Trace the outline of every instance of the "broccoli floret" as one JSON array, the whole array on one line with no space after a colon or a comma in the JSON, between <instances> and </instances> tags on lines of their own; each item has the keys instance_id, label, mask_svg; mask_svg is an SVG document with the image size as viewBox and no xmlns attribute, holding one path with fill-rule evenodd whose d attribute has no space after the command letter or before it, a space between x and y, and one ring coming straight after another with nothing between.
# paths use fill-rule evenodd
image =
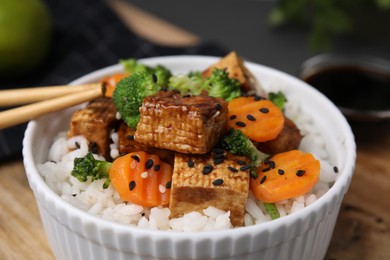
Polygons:
<instances>
[{"instance_id":1,"label":"broccoli floret","mask_svg":"<svg viewBox=\"0 0 390 260\"><path fill-rule=\"evenodd\" d=\"M113 94L113 101L116 107L122 118L126 123L131 128L135 129L139 121L140 115L139 108L142 104L143 99L148 96L152 95L159 91L161 88L158 84L155 76L144 71L138 71L130 76L125 78L118 82Z\"/></svg>"},{"instance_id":2,"label":"broccoli floret","mask_svg":"<svg viewBox=\"0 0 390 260\"><path fill-rule=\"evenodd\" d=\"M172 89L180 91L182 95L189 94L195 95L199 95L203 91L207 91L210 96L222 98L228 101L241 96L240 83L237 79L233 78L229 78L229 74L226 70L222 69L215 68L210 76L206 78L203 78L200 72L191 72L186 75L183 74L172 76L169 81L169 89Z\"/></svg>"},{"instance_id":3,"label":"broccoli floret","mask_svg":"<svg viewBox=\"0 0 390 260\"><path fill-rule=\"evenodd\" d=\"M139 62L135 59L132 58L128 59L123 59L118 62L123 66L125 72L131 74L132 74L138 71L144 71L151 72L149 71L148 71L148 67L146 65L138 63Z\"/></svg>"},{"instance_id":4,"label":"broccoli floret","mask_svg":"<svg viewBox=\"0 0 390 260\"><path fill-rule=\"evenodd\" d=\"M169 82L169 80L172 75L171 71L169 70L165 67L161 65L157 65L154 69L153 74L155 74L157 77L157 84L163 87L167 87Z\"/></svg>"},{"instance_id":5,"label":"broccoli floret","mask_svg":"<svg viewBox=\"0 0 390 260\"><path fill-rule=\"evenodd\" d=\"M89 152L88 154L83 157L74 159L74 166L71 175L78 179L81 182L86 182L90 177L92 181L101 179L106 177L106 180L103 185L104 189L108 188L110 183L109 174L109 170L112 164L112 163L95 159L93 155Z\"/></svg>"},{"instance_id":6,"label":"broccoli floret","mask_svg":"<svg viewBox=\"0 0 390 260\"><path fill-rule=\"evenodd\" d=\"M284 94L280 91L276 92L270 92L269 94L269 98L279 109L283 110L287 101L287 99Z\"/></svg>"},{"instance_id":7,"label":"broccoli floret","mask_svg":"<svg viewBox=\"0 0 390 260\"><path fill-rule=\"evenodd\" d=\"M200 72L191 72L187 74L179 74L172 76L169 80L169 89L172 90L178 90L183 95L190 94L194 95L198 95L202 92L203 88L202 84L203 80Z\"/></svg>"},{"instance_id":8,"label":"broccoli floret","mask_svg":"<svg viewBox=\"0 0 390 260\"><path fill-rule=\"evenodd\" d=\"M242 155L247 157L250 159L252 168L251 171L251 176L256 178L257 174L254 168L259 166L262 160L268 156L257 149L249 138L243 134L240 130L236 130L231 128L228 133L224 137L224 143L227 150L236 155Z\"/></svg>"},{"instance_id":9,"label":"broccoli floret","mask_svg":"<svg viewBox=\"0 0 390 260\"><path fill-rule=\"evenodd\" d=\"M211 76L205 79L203 83L203 88L208 92L210 96L223 98L227 101L229 101L240 96L241 96L240 83L237 79L233 78L229 78L229 73L225 69L221 69L215 68L212 72Z\"/></svg>"},{"instance_id":10,"label":"broccoli floret","mask_svg":"<svg viewBox=\"0 0 390 260\"><path fill-rule=\"evenodd\" d=\"M169 79L172 75L171 71L165 67L161 65L158 65L154 67L151 67L144 64L139 63L136 59L127 59L125 60L120 60L120 65L121 63L124 68L125 72L129 73L131 75L137 72L143 71L146 72L151 75L155 74L157 78L157 84L163 87L169 86L168 85L168 83Z\"/></svg>"}]
</instances>

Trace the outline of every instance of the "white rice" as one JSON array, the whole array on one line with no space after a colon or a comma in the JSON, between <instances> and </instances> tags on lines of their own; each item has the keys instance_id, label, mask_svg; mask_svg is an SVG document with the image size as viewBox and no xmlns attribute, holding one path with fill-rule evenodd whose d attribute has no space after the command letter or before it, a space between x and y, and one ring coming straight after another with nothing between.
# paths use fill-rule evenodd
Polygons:
<instances>
[{"instance_id":1,"label":"white rice","mask_svg":"<svg viewBox=\"0 0 390 260\"><path fill-rule=\"evenodd\" d=\"M156 207L150 209L130 203L122 201L115 189L111 185L106 189L101 188L105 180L80 182L70 174L73 167L74 158L84 156L88 151L88 142L82 135L66 140L66 133L60 133L53 143L49 151L48 162L38 165L38 169L49 186L66 201L75 206L92 214L108 220L148 229L169 230L182 232L229 229L233 227L230 221L230 213L213 207L206 208L202 213L194 212L189 213L180 218L169 219L170 212L168 208ZM299 149L306 152L311 152L320 161L321 169L319 181L311 191L304 195L275 203L281 217L294 213L313 203L320 197L326 193L337 178L329 159L323 139L310 118L303 116L298 106L288 102L286 106L287 116L295 121L304 136ZM268 222L271 218L260 201L254 198L253 194L250 192L245 208L244 226L246 226ZM117 158L119 154L117 145L118 137L117 133L111 132L111 138L114 142L110 145L112 158ZM104 160L102 156L94 155L98 159Z\"/></svg>"}]
</instances>

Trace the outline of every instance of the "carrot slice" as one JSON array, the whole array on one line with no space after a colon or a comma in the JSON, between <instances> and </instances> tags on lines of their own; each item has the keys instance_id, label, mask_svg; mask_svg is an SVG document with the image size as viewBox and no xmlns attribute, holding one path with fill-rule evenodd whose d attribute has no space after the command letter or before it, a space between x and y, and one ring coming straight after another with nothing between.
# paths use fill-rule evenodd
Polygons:
<instances>
[{"instance_id":1,"label":"carrot slice","mask_svg":"<svg viewBox=\"0 0 390 260\"><path fill-rule=\"evenodd\" d=\"M253 97L240 97L229 102L228 107L228 128L240 129L249 139L258 142L266 142L275 139L282 130L284 123L284 116L281 110L269 100L258 100Z\"/></svg>"},{"instance_id":2,"label":"carrot slice","mask_svg":"<svg viewBox=\"0 0 390 260\"><path fill-rule=\"evenodd\" d=\"M280 153L263 162L258 171L258 177L250 179L250 187L255 197L263 202L272 203L282 200L291 198L302 195L311 190L314 185L318 182L320 171L320 162L314 158L312 154L303 152L298 150L294 150L283 153Z\"/></svg>"},{"instance_id":3,"label":"carrot slice","mask_svg":"<svg viewBox=\"0 0 390 260\"><path fill-rule=\"evenodd\" d=\"M109 172L110 179L114 187L118 192L122 200L127 201L146 207L151 207L169 204L170 192L170 185L172 177L172 167L168 164L160 160L160 158L156 155L146 153L142 151L127 154L114 160Z\"/></svg>"},{"instance_id":4,"label":"carrot slice","mask_svg":"<svg viewBox=\"0 0 390 260\"><path fill-rule=\"evenodd\" d=\"M112 97L114 91L116 87L116 84L122 79L130 75L126 73L117 73L103 78L100 82L105 84L106 91L105 94L106 97Z\"/></svg>"}]
</instances>

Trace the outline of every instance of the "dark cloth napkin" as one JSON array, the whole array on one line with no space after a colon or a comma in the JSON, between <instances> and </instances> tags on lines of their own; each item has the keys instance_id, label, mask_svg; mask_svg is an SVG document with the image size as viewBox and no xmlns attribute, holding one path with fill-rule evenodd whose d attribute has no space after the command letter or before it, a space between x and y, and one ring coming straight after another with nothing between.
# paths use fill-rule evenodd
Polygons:
<instances>
[{"instance_id":1,"label":"dark cloth napkin","mask_svg":"<svg viewBox=\"0 0 390 260\"><path fill-rule=\"evenodd\" d=\"M31 75L11 80L0 79L0 87L9 88L66 84L89 72L117 63L121 58L143 58L147 57L186 54L193 55L197 54L202 55L225 56L229 51L224 47L214 42L202 42L194 46L176 47L162 46L151 42L136 35L127 28L104 1L88 0L45 0L51 14L53 26L51 49L47 59L41 68ZM27 124L23 124L0 131L0 162L20 158L24 133Z\"/></svg>"}]
</instances>

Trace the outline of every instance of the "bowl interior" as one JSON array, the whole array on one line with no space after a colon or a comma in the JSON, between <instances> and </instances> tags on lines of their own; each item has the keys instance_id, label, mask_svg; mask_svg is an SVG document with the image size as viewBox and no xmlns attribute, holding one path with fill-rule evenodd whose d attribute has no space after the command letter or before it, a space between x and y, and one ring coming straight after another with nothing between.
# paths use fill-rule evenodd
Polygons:
<instances>
[{"instance_id":1,"label":"bowl interior","mask_svg":"<svg viewBox=\"0 0 390 260\"><path fill-rule=\"evenodd\" d=\"M315 203L296 213L270 222L265 225L258 225L250 230L264 231L276 228L281 223L291 222L316 209L321 208L322 205L336 196L340 196L340 192L344 194L352 176L355 160L355 144L352 132L344 117L331 101L319 92L300 80L279 71L260 65L248 62L247 66L267 91L273 91L282 90L289 99L300 104L302 114L306 115L318 131L318 138L325 140L324 145L329 155L329 161L340 169L339 177L331 189ZM42 179L37 170L36 164L47 161L49 148L53 140L59 132L67 130L72 112L81 106L76 106L57 113L49 114L29 123L24 140L23 156L28 178L36 197L39 197L39 193L45 193L45 199L53 201L59 205L64 205L75 214L82 216L92 221L102 223L108 227L134 232L139 232L137 228L127 226L99 219L65 203L61 198L49 189ZM202 70L218 60L218 57L186 56L152 58L140 60L146 64L153 65L162 64L171 69L173 73L186 73L190 71ZM103 77L122 70L121 65L115 65L87 75L71 83L78 84L98 81ZM182 234L172 234L172 232L141 231L158 236L162 234L177 238L187 236ZM222 236L236 232L245 232L246 228L217 232ZM192 238L201 237L205 238L210 235L206 232L199 232Z\"/></svg>"}]
</instances>

